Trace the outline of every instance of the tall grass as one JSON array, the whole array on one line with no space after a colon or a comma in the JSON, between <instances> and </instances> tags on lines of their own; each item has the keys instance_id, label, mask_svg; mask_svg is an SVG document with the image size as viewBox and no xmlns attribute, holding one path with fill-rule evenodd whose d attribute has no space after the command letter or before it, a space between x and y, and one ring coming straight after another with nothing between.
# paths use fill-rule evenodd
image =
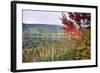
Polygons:
<instances>
[{"instance_id":1,"label":"tall grass","mask_svg":"<svg viewBox=\"0 0 100 73\"><path fill-rule=\"evenodd\" d=\"M26 62L42 62L47 61L45 62L50 61L60 61L73 60L77 60L90 59L91 57L91 52L90 45L91 47L90 42L90 32L91 31L87 30L83 32L83 38L82 36L81 42L78 42L76 41L75 45L69 45L70 42L74 42L75 40L71 38L68 38L66 35L62 36L58 36L58 38L56 37L57 38L53 38L49 39L51 40L51 42L49 41L48 36L46 36L44 37L45 43L42 39L41 41L43 43L40 43L38 47L34 48L35 47L31 48L24 48L23 50L22 57L23 59L21 60L25 63ZM62 38L63 37L65 38Z\"/></svg>"}]
</instances>

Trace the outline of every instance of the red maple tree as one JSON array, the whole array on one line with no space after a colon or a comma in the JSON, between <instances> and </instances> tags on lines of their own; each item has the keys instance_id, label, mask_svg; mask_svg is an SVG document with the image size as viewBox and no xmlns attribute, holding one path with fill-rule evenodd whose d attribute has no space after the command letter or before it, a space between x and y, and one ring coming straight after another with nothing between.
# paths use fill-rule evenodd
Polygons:
<instances>
[{"instance_id":1,"label":"red maple tree","mask_svg":"<svg viewBox=\"0 0 100 73\"><path fill-rule=\"evenodd\" d=\"M91 18L90 17L90 13L82 13L72 12L68 12L67 15L68 15L66 18L66 14L63 14L63 18L60 20L62 20L62 24L66 25L63 27L64 33L70 35L71 38L75 38L76 41L80 41L81 39L82 33L82 29L81 31L82 26L81 26L84 22L84 26L88 25L89 23L90 25Z\"/></svg>"}]
</instances>

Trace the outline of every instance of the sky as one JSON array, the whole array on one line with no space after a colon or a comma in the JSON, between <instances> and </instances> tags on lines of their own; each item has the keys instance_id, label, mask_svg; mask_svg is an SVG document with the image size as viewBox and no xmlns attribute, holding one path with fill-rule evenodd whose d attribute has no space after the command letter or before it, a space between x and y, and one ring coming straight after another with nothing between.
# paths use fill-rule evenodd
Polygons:
<instances>
[{"instance_id":1,"label":"sky","mask_svg":"<svg viewBox=\"0 0 100 73\"><path fill-rule=\"evenodd\" d=\"M27 10L23 10L23 23L33 24L31 23L36 24L43 24L56 25L63 25L60 19L62 16L61 12L53 12L41 11L37 11Z\"/></svg>"}]
</instances>

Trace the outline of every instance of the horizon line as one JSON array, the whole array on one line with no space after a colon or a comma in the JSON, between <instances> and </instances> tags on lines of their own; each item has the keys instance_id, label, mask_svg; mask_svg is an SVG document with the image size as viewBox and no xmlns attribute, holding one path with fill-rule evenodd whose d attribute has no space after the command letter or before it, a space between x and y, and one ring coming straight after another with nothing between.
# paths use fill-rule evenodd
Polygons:
<instances>
[{"instance_id":1,"label":"horizon line","mask_svg":"<svg viewBox=\"0 0 100 73\"><path fill-rule=\"evenodd\" d=\"M26 24L33 25L31 24L36 25L34 24L40 25L44 25L42 24L47 25L55 25L62 26L66 26L62 24L63 25L59 24L51 24L39 23L23 23L21 24Z\"/></svg>"}]
</instances>

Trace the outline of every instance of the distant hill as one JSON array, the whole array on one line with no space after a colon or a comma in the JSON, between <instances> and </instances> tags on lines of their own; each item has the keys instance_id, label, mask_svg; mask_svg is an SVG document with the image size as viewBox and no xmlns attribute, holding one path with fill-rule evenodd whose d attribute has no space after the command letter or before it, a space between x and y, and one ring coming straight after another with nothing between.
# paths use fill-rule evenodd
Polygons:
<instances>
[{"instance_id":1,"label":"distant hill","mask_svg":"<svg viewBox=\"0 0 100 73\"><path fill-rule=\"evenodd\" d=\"M30 29L33 29L41 33L52 33L63 32L63 26L58 25L54 25L42 24L27 24L23 23L22 27L23 25L23 31Z\"/></svg>"}]
</instances>

